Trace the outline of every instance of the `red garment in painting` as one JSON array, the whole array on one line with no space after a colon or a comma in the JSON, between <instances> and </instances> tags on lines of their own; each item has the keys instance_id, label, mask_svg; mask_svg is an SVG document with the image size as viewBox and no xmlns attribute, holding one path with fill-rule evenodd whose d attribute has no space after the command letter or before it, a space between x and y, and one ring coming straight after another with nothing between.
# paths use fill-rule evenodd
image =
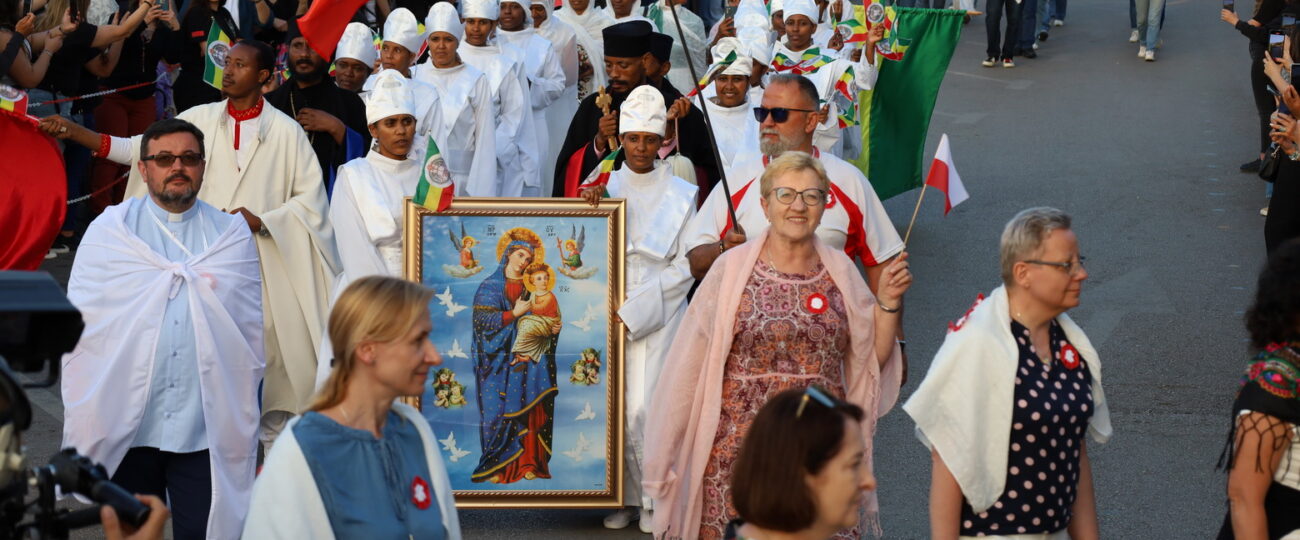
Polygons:
<instances>
[{"instance_id":1,"label":"red garment in painting","mask_svg":"<svg viewBox=\"0 0 1300 540\"><path fill-rule=\"evenodd\" d=\"M0 228L0 259L0 270L37 270L62 225L67 209L67 190L65 168L61 152L53 139L40 132L31 118L14 114L0 109L0 180Z\"/></svg>"}]
</instances>

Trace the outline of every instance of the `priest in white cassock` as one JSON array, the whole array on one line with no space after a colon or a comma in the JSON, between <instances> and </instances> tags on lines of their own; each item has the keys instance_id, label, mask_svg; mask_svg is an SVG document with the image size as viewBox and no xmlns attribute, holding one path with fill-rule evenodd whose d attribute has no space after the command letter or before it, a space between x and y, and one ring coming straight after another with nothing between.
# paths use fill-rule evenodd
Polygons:
<instances>
[{"instance_id":1,"label":"priest in white cassock","mask_svg":"<svg viewBox=\"0 0 1300 540\"><path fill-rule=\"evenodd\" d=\"M749 101L750 79L752 72L752 59L746 55L741 43L737 38L721 38L713 50L714 59L722 60L734 51L737 55L735 60L716 74L712 83L713 95L704 99L723 167L730 168L735 158L742 154L756 152L758 148L758 125L753 112L753 104ZM710 70L717 69L711 65Z\"/></svg>"},{"instance_id":2,"label":"priest in white cassock","mask_svg":"<svg viewBox=\"0 0 1300 540\"><path fill-rule=\"evenodd\" d=\"M429 60L413 68L413 78L434 86L440 95L441 123L432 133L452 175L456 196L495 197L501 195L497 170L496 131L496 107L488 78L484 73L462 61L457 51L464 32L459 15L452 3L440 2L431 7L425 20Z\"/></svg>"},{"instance_id":3,"label":"priest in white cassock","mask_svg":"<svg viewBox=\"0 0 1300 540\"><path fill-rule=\"evenodd\" d=\"M539 175L553 167L558 153L558 145L553 151L551 139L562 139L563 127L552 136L547 119L547 111L565 94L566 84L565 70L561 65L558 49L533 28L529 0L501 0L499 4L499 25L495 35L498 41L511 45L525 54L523 63L529 92L534 139L538 152ZM538 189L526 186L524 196L540 196L551 193L551 174L545 174Z\"/></svg>"},{"instance_id":4,"label":"priest in white cassock","mask_svg":"<svg viewBox=\"0 0 1300 540\"><path fill-rule=\"evenodd\" d=\"M413 78L412 71L425 38L414 15L404 7L392 11L385 22L379 58L381 70L395 70L409 79ZM408 87L416 104L417 134L420 138L426 138L435 134L438 126L442 125L445 108L440 106L441 94L434 86L418 81ZM375 81L377 73L368 77L362 90L370 91ZM426 148L416 146L416 157L422 157Z\"/></svg>"},{"instance_id":5,"label":"priest in white cassock","mask_svg":"<svg viewBox=\"0 0 1300 540\"><path fill-rule=\"evenodd\" d=\"M89 227L75 258L68 286L68 298L82 313L86 327L75 350L63 358L61 388L65 409L62 446L74 448L105 466L113 481L132 493L151 494L168 501L172 514L175 539L238 539L251 496L257 452L258 390L264 371L262 288L257 246L245 221L196 199L205 182L205 135L189 122L170 118L151 125L140 138L138 171L145 194L106 209Z\"/></svg>"},{"instance_id":6,"label":"priest in white cassock","mask_svg":"<svg viewBox=\"0 0 1300 540\"><path fill-rule=\"evenodd\" d=\"M622 167L610 174L607 187L609 197L627 199L627 235L625 269L627 298L617 313L629 331L624 350L626 440L624 488L624 502L629 506L609 516L603 521L606 527L620 529L639 518L641 531L649 533L652 524L650 502L642 495L641 476L644 442L643 435L648 405L667 352L686 308L686 296L694 282L686 258L685 227L695 214L696 186L672 174L672 167L657 158L666 131L667 115L662 94L649 85L634 88L619 108L619 131L624 159ZM597 202L602 194L601 187L589 187L579 193L589 201Z\"/></svg>"},{"instance_id":7,"label":"priest in white cassock","mask_svg":"<svg viewBox=\"0 0 1300 540\"><path fill-rule=\"evenodd\" d=\"M335 68L334 81L339 87L352 92L361 93L364 99L363 87L366 80L372 73L379 56L373 42L373 33L364 23L352 22L346 26L336 49L334 62Z\"/></svg>"},{"instance_id":8,"label":"priest in white cassock","mask_svg":"<svg viewBox=\"0 0 1300 540\"><path fill-rule=\"evenodd\" d=\"M371 136L376 142L366 156L352 160L340 167L335 196L331 203L330 220L336 232L343 268L339 289L358 278L370 275L402 276L403 198L414 194L422 171L421 162L415 159L408 159L417 143L414 113L415 108L407 80L393 70L379 73L366 101L366 120Z\"/></svg>"},{"instance_id":9,"label":"priest in white cassock","mask_svg":"<svg viewBox=\"0 0 1300 540\"><path fill-rule=\"evenodd\" d=\"M551 2L547 0L530 0L530 11L537 34L551 42L558 57L564 76L565 87L561 95L545 112L545 121L541 128L549 135L545 158L542 162L543 184L547 181L546 171L553 169L563 142L563 137L558 135L565 132L569 123L576 112L579 103L578 88L580 77L580 63L577 33L573 28L552 14ZM587 70L591 69L588 61Z\"/></svg>"},{"instance_id":10,"label":"priest in white cassock","mask_svg":"<svg viewBox=\"0 0 1300 540\"><path fill-rule=\"evenodd\" d=\"M592 6L592 0L563 0L563 8L554 13L554 17L573 28L577 39L579 64L578 99L580 101L598 89L607 85L607 78L604 66L603 36L602 30L613 23L613 19L602 9Z\"/></svg>"},{"instance_id":11,"label":"priest in white cassock","mask_svg":"<svg viewBox=\"0 0 1300 540\"><path fill-rule=\"evenodd\" d=\"M260 436L267 449L289 418L307 406L313 396L318 345L321 341L331 288L340 266L333 230L328 221L325 187L316 156L303 129L294 119L265 103L260 90L275 68L274 53L264 43L243 40L229 50L223 77L224 101L192 107L177 116L197 126L205 134L204 151L208 165L199 198L210 205L242 217L256 238L262 273L266 367L261 404L263 417ZM125 139L94 133L58 116L42 120L42 129L55 136L72 140L95 151L95 155L127 166L137 162L141 136ZM147 190L138 167L133 167L125 197L144 196Z\"/></svg>"},{"instance_id":12,"label":"priest in white cassock","mask_svg":"<svg viewBox=\"0 0 1300 540\"><path fill-rule=\"evenodd\" d=\"M791 72L800 73L809 78L816 86L823 104L822 111L823 118L815 133L814 144L823 151L843 155L842 132L837 117L845 109L835 97L839 92L836 88L837 83L850 69L854 75L848 78L853 81L847 89L850 96L857 96L859 91L868 91L873 89L878 73L876 63L875 45L883 36L883 25L879 25L869 33L864 53L860 61L856 62L840 59L838 51L819 46L814 42L814 33L818 30L819 10L812 0L787 0L784 5L785 27L786 36L784 41L778 42L773 46L773 56L772 71L776 73ZM814 52L834 59L826 64L809 72L793 67L805 52Z\"/></svg>"},{"instance_id":13,"label":"priest in white cassock","mask_svg":"<svg viewBox=\"0 0 1300 540\"><path fill-rule=\"evenodd\" d=\"M670 59L671 67L667 75L668 81L683 93L689 93L696 83L691 74L687 59L688 52L699 77L704 76L703 69L709 63L707 33L702 19L683 5L687 0L661 0L647 9L651 14L657 11L662 14L657 22L653 20L658 26L658 31L673 38ZM674 11L681 20L681 29L685 39L684 43L673 17ZM673 2L676 6L675 11L670 9L668 2Z\"/></svg>"},{"instance_id":14,"label":"priest in white cassock","mask_svg":"<svg viewBox=\"0 0 1300 540\"><path fill-rule=\"evenodd\" d=\"M531 193L538 193L542 184L540 169L541 152L536 140L524 51L499 39L494 39L499 13L499 0L462 0L460 9L464 28L464 38L460 43L458 51L462 60L483 72L487 77L497 106L496 117L496 146L500 197L518 197L524 195L526 188Z\"/></svg>"}]
</instances>

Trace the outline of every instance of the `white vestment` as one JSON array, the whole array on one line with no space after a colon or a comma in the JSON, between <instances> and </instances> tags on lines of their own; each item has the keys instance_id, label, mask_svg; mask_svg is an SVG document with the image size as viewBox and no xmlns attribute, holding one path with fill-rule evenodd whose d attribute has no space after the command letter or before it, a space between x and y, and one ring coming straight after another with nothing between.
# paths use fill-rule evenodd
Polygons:
<instances>
[{"instance_id":1,"label":"white vestment","mask_svg":"<svg viewBox=\"0 0 1300 540\"><path fill-rule=\"evenodd\" d=\"M546 188L554 179L551 173L554 169L570 122L575 115L580 102L578 98L579 70L578 38L577 31L554 15L550 15L536 28L537 34L552 42L565 78L565 87L559 98L545 111L545 122L542 127L548 135L547 140L546 157L542 162L543 194L549 194ZM551 5L543 3L549 15Z\"/></svg>"},{"instance_id":2,"label":"white vestment","mask_svg":"<svg viewBox=\"0 0 1300 540\"><path fill-rule=\"evenodd\" d=\"M257 390L264 368L262 290L257 248L243 219L209 207L200 209L206 219L224 219L224 231L206 250L174 263L153 250L125 224L129 209L147 204L143 198L133 198L106 209L89 227L77 253L68 286L68 299L81 311L86 327L75 350L63 358L61 388L65 408L62 443L103 464L111 476L118 468L141 426L155 369L155 353L168 300L183 287L190 309L211 467L212 498L206 536L213 539L239 538L254 479L259 415Z\"/></svg>"},{"instance_id":3,"label":"white vestment","mask_svg":"<svg viewBox=\"0 0 1300 540\"><path fill-rule=\"evenodd\" d=\"M670 10L666 0L660 0L659 5L662 12L662 27L659 32L674 38L670 54L671 67L666 77L673 86L684 94L690 92L698 80L692 78L686 55L689 50L696 74L702 78L709 67L709 44L705 27L701 18L683 6L676 6L675 11ZM673 16L674 12L680 17L681 29L685 36L686 43L682 43L682 37L678 32Z\"/></svg>"},{"instance_id":4,"label":"white vestment","mask_svg":"<svg viewBox=\"0 0 1300 540\"><path fill-rule=\"evenodd\" d=\"M512 45L525 53L524 66L529 89L534 140L538 153L538 172L541 182L535 191L526 185L524 196L549 196L552 192L552 175L560 147L550 140L555 139L562 144L564 131L557 131L555 138L550 135L547 112L566 93L566 73L560 62L558 52L551 42L541 36L529 25L516 32L497 31L498 40ZM576 112L576 100L573 107Z\"/></svg>"},{"instance_id":5,"label":"white vestment","mask_svg":"<svg viewBox=\"0 0 1300 540\"><path fill-rule=\"evenodd\" d=\"M403 198L414 195L422 169L422 162L415 159L394 160L372 150L365 157L354 159L340 167L330 211L330 220L335 230L343 269L341 281L344 285L361 277L372 275L402 276Z\"/></svg>"},{"instance_id":6,"label":"white vestment","mask_svg":"<svg viewBox=\"0 0 1300 540\"><path fill-rule=\"evenodd\" d=\"M627 219L625 273L626 299L618 313L628 329L624 358L625 388L625 413L628 443L625 461L629 475L624 481L624 501L631 506L642 504L641 475L646 411L663 363L686 307L686 296L694 281L685 255L689 248L683 241L686 226L694 215L697 186L673 175L668 164L658 161L654 170L646 174L635 173L625 166L613 172L607 187L610 197L627 199Z\"/></svg>"},{"instance_id":7,"label":"white vestment","mask_svg":"<svg viewBox=\"0 0 1300 540\"><path fill-rule=\"evenodd\" d=\"M842 131L839 127L837 117L839 109L831 97L836 91L835 84L849 67L853 68L855 86L850 90L856 100L859 91L869 91L873 89L878 75L878 68L867 60L872 55L864 52L862 59L856 63L838 58L814 72L804 75L813 82L823 103L829 105L826 121L818 125L814 133L814 145L824 152L830 152L839 156L843 155L841 140ZM773 45L773 58L779 53L797 61L804 51L793 51L786 47L785 41L779 41ZM823 47L822 54L833 57L837 56L839 52ZM776 73L775 69L771 69L768 73Z\"/></svg>"},{"instance_id":8,"label":"white vestment","mask_svg":"<svg viewBox=\"0 0 1300 540\"><path fill-rule=\"evenodd\" d=\"M318 487L301 447L293 433L293 428L300 418L295 418L288 423L283 434L266 458L262 472L252 490L252 506L243 528L243 539L289 540L307 539L318 540L333 540L335 536ZM394 402L392 409L416 427L424 447L430 478L430 487L437 500L448 540L458 540L462 538L451 486L431 428L419 412L404 404ZM392 489L404 490L407 486L392 486Z\"/></svg>"},{"instance_id":9,"label":"white vestment","mask_svg":"<svg viewBox=\"0 0 1300 540\"><path fill-rule=\"evenodd\" d=\"M525 188L535 188L540 191L541 180L540 163L541 156L536 139L523 51L507 43L492 41L481 47L462 41L457 50L462 61L482 71L486 76L493 93L493 100L497 105L495 130L497 169L500 186L500 197L518 197L524 194Z\"/></svg>"},{"instance_id":10,"label":"white vestment","mask_svg":"<svg viewBox=\"0 0 1300 540\"><path fill-rule=\"evenodd\" d=\"M592 75L587 84L579 84L579 99L607 85L607 76L604 66L603 37L602 30L613 23L613 19L607 15L605 11L592 5L581 15L575 13L568 1L564 0L564 8L555 12L554 16L574 29L578 46L586 56L592 67ZM568 123L572 118L565 118L564 129L567 130Z\"/></svg>"},{"instance_id":11,"label":"white vestment","mask_svg":"<svg viewBox=\"0 0 1300 540\"><path fill-rule=\"evenodd\" d=\"M412 74L415 79L433 85L440 96L439 104L442 110L442 123L435 131L435 139L455 182L455 196L493 197L501 196L501 185L497 175L496 127L495 120L497 110L488 79L481 71L465 63L449 68L435 68L431 61L412 67Z\"/></svg>"},{"instance_id":12,"label":"white vestment","mask_svg":"<svg viewBox=\"0 0 1300 540\"><path fill-rule=\"evenodd\" d=\"M266 369L262 400L262 412L282 411L295 414L310 403L314 390L318 344L324 334L331 288L340 266L333 231L327 219L328 204L317 158L301 125L283 113L265 103L258 119L257 135L243 151L251 154L246 168L237 168L233 144L234 121L227 113L224 101L192 107L177 116L197 126L205 135L206 170L198 198L219 209L228 211L243 207L261 219L268 234L254 234L261 262L266 354ZM126 189L126 197L144 196L147 188L136 166L140 135L129 139L114 139L108 159L131 167L131 177Z\"/></svg>"},{"instance_id":13,"label":"white vestment","mask_svg":"<svg viewBox=\"0 0 1300 540\"><path fill-rule=\"evenodd\" d=\"M735 107L724 107L715 103L713 99L704 99L714 136L722 162L720 165L729 169L738 155L758 152L759 128L753 112L754 105L747 101Z\"/></svg>"}]
</instances>

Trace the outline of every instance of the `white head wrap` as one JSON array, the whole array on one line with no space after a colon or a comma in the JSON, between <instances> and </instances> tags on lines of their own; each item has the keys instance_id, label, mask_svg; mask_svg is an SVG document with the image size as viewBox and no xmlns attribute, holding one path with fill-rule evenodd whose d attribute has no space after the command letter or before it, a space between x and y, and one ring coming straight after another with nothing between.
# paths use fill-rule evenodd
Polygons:
<instances>
[{"instance_id":1,"label":"white head wrap","mask_svg":"<svg viewBox=\"0 0 1300 540\"><path fill-rule=\"evenodd\" d=\"M654 87L647 85L642 85L633 89L620 107L619 118L619 126L620 134L631 132L647 132L664 136L666 126L666 109L662 94Z\"/></svg>"},{"instance_id":2,"label":"white head wrap","mask_svg":"<svg viewBox=\"0 0 1300 540\"><path fill-rule=\"evenodd\" d=\"M516 3L523 8L525 23L525 29L532 28L533 20L530 8L531 3L530 0L499 0L498 5L510 2Z\"/></svg>"},{"instance_id":3,"label":"white head wrap","mask_svg":"<svg viewBox=\"0 0 1300 540\"><path fill-rule=\"evenodd\" d=\"M747 54L747 50L739 39L732 37L725 37L720 39L711 51L715 63L721 62L729 54L734 51L737 56L735 61L722 71L718 75L742 75L748 77L752 72L752 60Z\"/></svg>"},{"instance_id":4,"label":"white head wrap","mask_svg":"<svg viewBox=\"0 0 1300 540\"><path fill-rule=\"evenodd\" d=\"M774 14L783 11L784 7L784 0L771 0L770 5L770 13Z\"/></svg>"},{"instance_id":5,"label":"white head wrap","mask_svg":"<svg viewBox=\"0 0 1300 540\"><path fill-rule=\"evenodd\" d=\"M454 36L458 41L463 40L463 26L460 17L455 8L450 2L438 2L433 5L426 16L425 23L426 32L430 35L434 32L445 32Z\"/></svg>"},{"instance_id":6,"label":"white head wrap","mask_svg":"<svg viewBox=\"0 0 1300 540\"><path fill-rule=\"evenodd\" d=\"M545 0L530 0L530 5L539 5L543 6L547 15L547 20L550 20L550 18L554 9L552 2Z\"/></svg>"},{"instance_id":7,"label":"white head wrap","mask_svg":"<svg viewBox=\"0 0 1300 540\"><path fill-rule=\"evenodd\" d=\"M389 117L399 115L413 115L415 109L410 90L407 85L407 80L398 70L384 70L377 74L372 88L366 97L366 121L368 125Z\"/></svg>"},{"instance_id":8,"label":"white head wrap","mask_svg":"<svg viewBox=\"0 0 1300 540\"><path fill-rule=\"evenodd\" d=\"M403 7L392 11L386 21L383 30L383 41L391 42L402 46L412 53L419 53L424 36L420 31L418 23L412 12Z\"/></svg>"},{"instance_id":9,"label":"white head wrap","mask_svg":"<svg viewBox=\"0 0 1300 540\"><path fill-rule=\"evenodd\" d=\"M352 22L347 25L341 37L337 46L335 57L353 59L364 64L372 69L378 56L373 40L373 33L364 23Z\"/></svg>"},{"instance_id":10,"label":"white head wrap","mask_svg":"<svg viewBox=\"0 0 1300 540\"><path fill-rule=\"evenodd\" d=\"M496 21L499 16L499 4L498 0L461 0L461 14L463 19L475 18L486 19Z\"/></svg>"},{"instance_id":11,"label":"white head wrap","mask_svg":"<svg viewBox=\"0 0 1300 540\"><path fill-rule=\"evenodd\" d=\"M754 27L742 28L737 31L737 38L744 46L743 53L752 58L754 62L758 62L764 65L770 64L772 60L772 50L771 35L769 31Z\"/></svg>"},{"instance_id":12,"label":"white head wrap","mask_svg":"<svg viewBox=\"0 0 1300 540\"><path fill-rule=\"evenodd\" d=\"M741 0L737 7L734 20L737 29L746 27L759 26L766 30L770 30L771 26L771 20L769 15L761 0Z\"/></svg>"},{"instance_id":13,"label":"white head wrap","mask_svg":"<svg viewBox=\"0 0 1300 540\"><path fill-rule=\"evenodd\" d=\"M784 7L783 19L787 21L792 17L796 15L805 15L814 24L819 23L818 10L817 5L811 0L790 0Z\"/></svg>"}]
</instances>

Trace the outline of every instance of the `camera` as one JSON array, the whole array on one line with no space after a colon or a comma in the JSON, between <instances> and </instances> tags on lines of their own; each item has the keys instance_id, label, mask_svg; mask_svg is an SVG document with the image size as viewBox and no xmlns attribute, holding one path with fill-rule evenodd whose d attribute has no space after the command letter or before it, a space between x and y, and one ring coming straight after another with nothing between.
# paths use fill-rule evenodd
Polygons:
<instances>
[{"instance_id":1,"label":"camera","mask_svg":"<svg viewBox=\"0 0 1300 540\"><path fill-rule=\"evenodd\" d=\"M68 538L71 530L100 524L99 507L74 511L56 508L56 493L75 494L114 508L122 522L138 527L148 519L150 509L125 490L110 481L106 469L66 447L41 467L28 467L21 446L21 434L31 426L32 410L23 387L47 387L57 383L61 356L74 348L84 327L80 312L69 302L62 289L48 273L0 271L0 540L12 538ZM13 372L47 372L45 378L34 383L20 384Z\"/></svg>"}]
</instances>

